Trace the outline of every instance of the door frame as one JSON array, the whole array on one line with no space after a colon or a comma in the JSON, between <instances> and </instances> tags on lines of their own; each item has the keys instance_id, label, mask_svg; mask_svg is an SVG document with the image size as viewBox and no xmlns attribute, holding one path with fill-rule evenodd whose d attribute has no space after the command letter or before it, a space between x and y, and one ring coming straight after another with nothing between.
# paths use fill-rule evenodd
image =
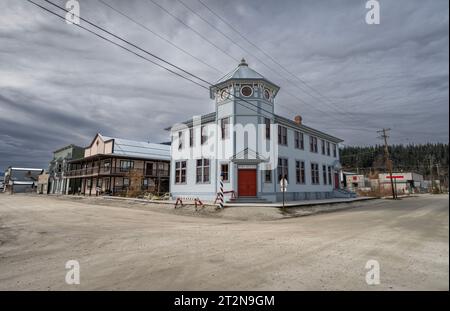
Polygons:
<instances>
[{"instance_id":1,"label":"door frame","mask_svg":"<svg viewBox=\"0 0 450 311\"><path fill-rule=\"evenodd\" d=\"M257 168L251 167L238 167L237 178L237 196L240 197L256 197L258 192L258 179ZM240 180L239 175L240 171L254 171L255 175L255 194L253 195L241 195L239 191L239 186Z\"/></svg>"}]
</instances>

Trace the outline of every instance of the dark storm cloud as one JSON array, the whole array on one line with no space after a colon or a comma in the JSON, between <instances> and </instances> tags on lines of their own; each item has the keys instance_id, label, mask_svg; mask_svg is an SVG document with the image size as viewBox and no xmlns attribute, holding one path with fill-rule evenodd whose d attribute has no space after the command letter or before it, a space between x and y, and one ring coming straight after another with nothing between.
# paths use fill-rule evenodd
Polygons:
<instances>
[{"instance_id":1,"label":"dark storm cloud","mask_svg":"<svg viewBox=\"0 0 450 311\"><path fill-rule=\"evenodd\" d=\"M210 81L214 81L235 67L240 57L245 57L251 66L282 87L276 101L276 112L290 118L300 112L306 124L343 138L346 144L378 144L376 129L392 127L391 142L399 143L448 141L448 43L448 0L381 1L381 24L368 26L365 22L365 0L330 1L205 1L208 5L284 66L320 93L312 91L223 24L196 0L181 0L233 39L231 42L175 0L155 0L220 48L222 52L163 11L148 0L121 1L104 0L215 68L218 72L176 49L153 34L141 28L96 0L80 0L82 16ZM192 116L214 111L208 92L70 25L46 13L25 1L3 0L0 4L0 130L0 171L10 164L45 167L53 150L71 143L86 146L97 132L111 136L159 142L169 140L168 134L163 128ZM53 0L63 6L65 0ZM252 53L245 52L238 45Z\"/></svg>"}]
</instances>

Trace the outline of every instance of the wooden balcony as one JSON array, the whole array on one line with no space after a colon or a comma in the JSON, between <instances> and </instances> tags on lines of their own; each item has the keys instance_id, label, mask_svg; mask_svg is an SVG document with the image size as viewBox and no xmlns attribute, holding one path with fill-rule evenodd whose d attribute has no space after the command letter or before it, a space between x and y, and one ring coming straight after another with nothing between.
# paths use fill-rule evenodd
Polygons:
<instances>
[{"instance_id":1,"label":"wooden balcony","mask_svg":"<svg viewBox=\"0 0 450 311\"><path fill-rule=\"evenodd\" d=\"M89 168L85 168L65 171L65 176L70 177L82 177L105 176L121 176L125 177L134 171L138 173L143 175L143 177L169 177L169 170L159 170L155 169L151 170L141 169L126 169L122 168L100 167L93 167Z\"/></svg>"}]
</instances>

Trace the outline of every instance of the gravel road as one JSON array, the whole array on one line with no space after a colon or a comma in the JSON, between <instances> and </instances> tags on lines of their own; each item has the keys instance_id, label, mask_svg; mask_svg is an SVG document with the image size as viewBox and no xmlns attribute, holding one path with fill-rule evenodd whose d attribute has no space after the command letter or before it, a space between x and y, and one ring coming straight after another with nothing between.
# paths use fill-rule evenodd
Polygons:
<instances>
[{"instance_id":1,"label":"gravel road","mask_svg":"<svg viewBox=\"0 0 450 311\"><path fill-rule=\"evenodd\" d=\"M231 208L224 212L198 217L158 207L123 208L127 203L101 202L97 200L73 200L42 196L0 194L0 290L449 290L449 199L447 195L427 195L399 200L377 200L355 203L354 208L306 217L287 217L276 208L266 209ZM65 263L69 260L77 260L80 264L80 285L68 285L65 281L66 272ZM377 260L380 265L380 284L368 286L365 280L367 260Z\"/></svg>"}]
</instances>

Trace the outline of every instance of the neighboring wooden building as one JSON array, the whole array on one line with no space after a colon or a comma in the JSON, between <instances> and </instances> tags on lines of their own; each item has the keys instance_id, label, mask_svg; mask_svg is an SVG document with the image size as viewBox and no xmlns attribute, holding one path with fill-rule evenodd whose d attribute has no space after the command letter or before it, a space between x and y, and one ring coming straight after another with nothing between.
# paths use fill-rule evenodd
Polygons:
<instances>
[{"instance_id":1,"label":"neighboring wooden building","mask_svg":"<svg viewBox=\"0 0 450 311\"><path fill-rule=\"evenodd\" d=\"M68 169L68 164L70 161L80 159L84 157L84 148L71 144L53 152L53 159L49 164L49 168L48 172L49 176L48 181L48 194L65 194L68 188L77 188L76 180L66 178L65 173Z\"/></svg>"},{"instance_id":2,"label":"neighboring wooden building","mask_svg":"<svg viewBox=\"0 0 450 311\"><path fill-rule=\"evenodd\" d=\"M14 167L10 167L5 171L4 178L4 192L15 193L29 193L34 192L37 186L38 176L43 173L44 170L39 168L26 168Z\"/></svg>"},{"instance_id":3,"label":"neighboring wooden building","mask_svg":"<svg viewBox=\"0 0 450 311\"><path fill-rule=\"evenodd\" d=\"M49 179L50 175L46 172L44 172L38 176L37 187L37 193L40 194L48 194L49 192Z\"/></svg>"},{"instance_id":4,"label":"neighboring wooden building","mask_svg":"<svg viewBox=\"0 0 450 311\"><path fill-rule=\"evenodd\" d=\"M69 187L65 190L67 194L77 194L90 195L107 194L116 195L132 189L135 191L145 191L159 193L169 192L170 146L163 144L135 141L104 136L98 133L89 146L85 148L84 157L80 159L69 161L69 167L65 175L67 179L74 180L75 187Z\"/></svg>"}]
</instances>

